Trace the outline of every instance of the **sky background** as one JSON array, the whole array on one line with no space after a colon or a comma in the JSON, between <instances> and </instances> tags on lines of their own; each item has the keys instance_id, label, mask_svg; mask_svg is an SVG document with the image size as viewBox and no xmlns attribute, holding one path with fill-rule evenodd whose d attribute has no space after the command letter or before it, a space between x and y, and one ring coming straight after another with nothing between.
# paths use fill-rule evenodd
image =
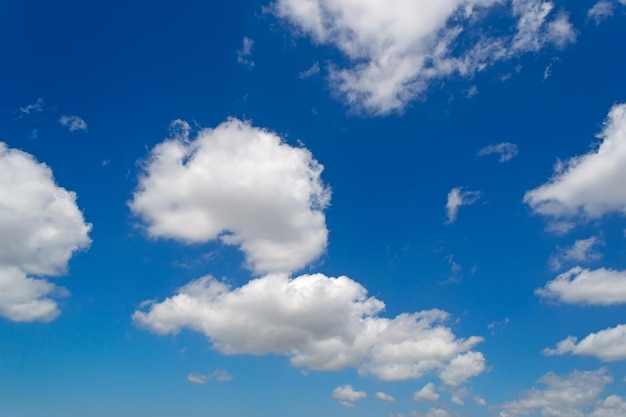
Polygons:
<instances>
[{"instance_id":1,"label":"sky background","mask_svg":"<svg viewBox=\"0 0 626 417\"><path fill-rule=\"evenodd\" d=\"M465 417L564 416L613 417L626 415L626 190L626 5L624 1L436 0L294 0L210 2L56 2L7 0L0 3L0 143L0 416L314 416Z\"/></svg>"}]
</instances>

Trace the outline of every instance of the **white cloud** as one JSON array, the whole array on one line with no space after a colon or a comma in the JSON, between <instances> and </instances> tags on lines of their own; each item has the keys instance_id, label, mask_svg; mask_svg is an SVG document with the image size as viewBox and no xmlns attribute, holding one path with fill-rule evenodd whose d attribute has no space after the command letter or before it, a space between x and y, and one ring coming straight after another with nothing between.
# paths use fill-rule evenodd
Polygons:
<instances>
[{"instance_id":1,"label":"white cloud","mask_svg":"<svg viewBox=\"0 0 626 417\"><path fill-rule=\"evenodd\" d=\"M395 398L392 396L383 392L377 392L375 397L385 402L395 402Z\"/></svg>"},{"instance_id":2,"label":"white cloud","mask_svg":"<svg viewBox=\"0 0 626 417\"><path fill-rule=\"evenodd\" d=\"M225 382L230 381L234 378L225 370L217 370L210 374L189 374L187 378L189 382L200 384L206 384L210 380L214 379L220 382Z\"/></svg>"},{"instance_id":3,"label":"white cloud","mask_svg":"<svg viewBox=\"0 0 626 417\"><path fill-rule=\"evenodd\" d=\"M247 37L244 37L242 43L242 48L237 51L237 62L246 65L250 68L254 68L255 62L251 59L250 59L254 42L253 40Z\"/></svg>"},{"instance_id":4,"label":"white cloud","mask_svg":"<svg viewBox=\"0 0 626 417\"><path fill-rule=\"evenodd\" d=\"M590 238L578 240L570 247L566 248L559 248L556 254L552 255L549 262L552 269L557 270L561 268L563 262L579 262L577 263L596 261L602 258L602 254L594 249L597 246L603 244L603 240L595 236L590 237Z\"/></svg>"},{"instance_id":5,"label":"white cloud","mask_svg":"<svg viewBox=\"0 0 626 417\"><path fill-rule=\"evenodd\" d=\"M478 352L467 352L452 359L448 365L444 367L440 373L440 377L442 381L449 385L456 386L473 376L476 376L483 372L485 368L485 359L482 353Z\"/></svg>"},{"instance_id":6,"label":"white cloud","mask_svg":"<svg viewBox=\"0 0 626 417\"><path fill-rule=\"evenodd\" d=\"M320 67L318 62L315 62L311 67L306 70L299 73L299 78L301 79L305 79L313 76L318 74L320 71Z\"/></svg>"},{"instance_id":7,"label":"white cloud","mask_svg":"<svg viewBox=\"0 0 626 417\"><path fill-rule=\"evenodd\" d=\"M586 218L598 218L605 214L614 212L626 214L626 188L622 186L626 178L626 104L614 105L610 112L600 135L601 143L589 153L572 158L568 161L557 164L553 177L545 184L526 193L524 200L535 212L556 219L581 217Z\"/></svg>"},{"instance_id":8,"label":"white cloud","mask_svg":"<svg viewBox=\"0 0 626 417\"><path fill-rule=\"evenodd\" d=\"M392 320L378 316L385 304L374 297L367 297L366 289L348 277L330 278L320 274L301 276L291 279L284 275L276 274L252 280L241 287L232 289L210 277L201 278L179 289L177 294L161 302L149 305L147 311L136 311L133 316L134 322L159 334L176 333L185 327L205 334L217 350L226 354L246 353L260 355L272 353L286 355L294 366L329 371L353 367L362 375L371 375L386 381L418 378L426 374L439 371L443 382L455 385L476 374L485 363L482 354L470 350L483 339L475 336L460 340L443 323L449 315L441 310L430 310L409 314L400 314Z\"/></svg>"},{"instance_id":9,"label":"white cloud","mask_svg":"<svg viewBox=\"0 0 626 417\"><path fill-rule=\"evenodd\" d=\"M321 182L322 167L306 148L289 146L274 133L235 119L230 119L214 129L201 130L194 139L189 139L189 126L178 120L177 136L161 143L154 148L144 166L144 172L129 204L133 212L143 218L150 236L177 239L187 243L201 243L217 239L228 245L237 245L246 255L247 266L258 273L275 272L291 272L301 268L321 255L326 248L328 232L323 211L330 201L330 190Z\"/></svg>"},{"instance_id":10,"label":"white cloud","mask_svg":"<svg viewBox=\"0 0 626 417\"><path fill-rule=\"evenodd\" d=\"M505 142L501 143L487 146L479 151L477 155L482 156L494 154L499 154L499 162L502 163L509 161L519 153L519 149L518 145L511 143Z\"/></svg>"},{"instance_id":11,"label":"white cloud","mask_svg":"<svg viewBox=\"0 0 626 417\"><path fill-rule=\"evenodd\" d=\"M607 19L613 15L614 9L614 4L610 1L604 0L600 0L592 7L588 10L587 15L587 19L593 19L598 26L602 21Z\"/></svg>"},{"instance_id":12,"label":"white cloud","mask_svg":"<svg viewBox=\"0 0 626 417\"><path fill-rule=\"evenodd\" d=\"M66 295L66 291L42 279L43 276L57 276L65 273L69 259L75 251L87 248L91 242L88 236L91 225L85 223L82 214L76 204L76 194L56 185L50 168L34 159L30 154L10 148L0 141L0 315L14 321L51 321L59 315L57 303L51 297Z\"/></svg>"},{"instance_id":13,"label":"white cloud","mask_svg":"<svg viewBox=\"0 0 626 417\"><path fill-rule=\"evenodd\" d=\"M568 375L561 377L552 373L547 374L538 381L546 387L542 389L534 388L526 392L521 399L505 403L501 407L500 417L513 417L534 415L538 412L544 417L583 417L586 409L597 403L599 396L606 385L612 382L612 377L608 375L605 369L594 371L575 371Z\"/></svg>"},{"instance_id":14,"label":"white cloud","mask_svg":"<svg viewBox=\"0 0 626 417\"><path fill-rule=\"evenodd\" d=\"M359 400L367 397L366 392L362 391L355 391L352 386L348 384L335 388L332 393L332 398L339 400L339 404L345 407L353 407L355 402Z\"/></svg>"},{"instance_id":15,"label":"white cloud","mask_svg":"<svg viewBox=\"0 0 626 417\"><path fill-rule=\"evenodd\" d=\"M473 397L473 398L476 404L480 406L486 406L487 404L487 402L480 396L477 395Z\"/></svg>"},{"instance_id":16,"label":"white cloud","mask_svg":"<svg viewBox=\"0 0 626 417\"><path fill-rule=\"evenodd\" d=\"M463 388L459 390L455 392L454 392L451 398L451 401L456 404L462 406L464 405L464 401L469 395L467 388Z\"/></svg>"},{"instance_id":17,"label":"white cloud","mask_svg":"<svg viewBox=\"0 0 626 417\"><path fill-rule=\"evenodd\" d=\"M32 112L42 112L43 110L44 101L42 98L38 98L35 103L31 104L28 105L24 107L20 107L20 112L23 114L29 114Z\"/></svg>"},{"instance_id":18,"label":"white cloud","mask_svg":"<svg viewBox=\"0 0 626 417\"><path fill-rule=\"evenodd\" d=\"M432 408L425 414L418 413L414 411L415 412L411 412L411 417L450 417L450 414L444 409L436 408Z\"/></svg>"},{"instance_id":19,"label":"white cloud","mask_svg":"<svg viewBox=\"0 0 626 417\"><path fill-rule=\"evenodd\" d=\"M458 216L458 212L461 206L474 204L481 196L481 191L464 191L462 187L454 187L448 194L446 206L447 216L448 218L447 223L450 224L454 222Z\"/></svg>"},{"instance_id":20,"label":"white cloud","mask_svg":"<svg viewBox=\"0 0 626 417\"><path fill-rule=\"evenodd\" d=\"M620 396L616 395L611 395L602 401L590 415L589 413L589 417L622 417L626 415L626 402Z\"/></svg>"},{"instance_id":21,"label":"white cloud","mask_svg":"<svg viewBox=\"0 0 626 417\"><path fill-rule=\"evenodd\" d=\"M77 116L73 115L68 116L63 114L59 120L60 124L68 128L71 132L80 131L86 132L88 127L86 122L81 118Z\"/></svg>"},{"instance_id":22,"label":"white cloud","mask_svg":"<svg viewBox=\"0 0 626 417\"><path fill-rule=\"evenodd\" d=\"M548 348L544 349L544 354L549 355L563 355L569 353L575 355L593 356L603 361L616 361L626 359L626 325L618 325L618 326L590 334L578 343L576 337L570 336L558 343L555 349Z\"/></svg>"},{"instance_id":23,"label":"white cloud","mask_svg":"<svg viewBox=\"0 0 626 417\"><path fill-rule=\"evenodd\" d=\"M355 1L351 0L275 0L272 10L276 15L290 22L297 31L310 37L317 43L335 45L351 62L345 68L331 67L330 82L335 91L354 109L382 115L401 110L419 94L425 91L432 81L456 74L468 76L497 61L508 59L527 51L536 51L548 44L560 47L575 40L575 33L565 14L553 12L553 2L537 0L511 0L512 7L492 9L511 11L510 19L517 22L513 33L500 37L493 37L477 24L492 11L491 6L502 4L502 0L395 0L392 5L382 0ZM469 44L468 48L458 52L458 44Z\"/></svg>"},{"instance_id":24,"label":"white cloud","mask_svg":"<svg viewBox=\"0 0 626 417\"><path fill-rule=\"evenodd\" d=\"M626 303L626 271L619 271L602 268L594 270L585 269L577 266L557 276L557 278L549 282L542 288L535 290L535 293L541 297L557 299L559 301L570 304L603 305L610 305Z\"/></svg>"},{"instance_id":25,"label":"white cloud","mask_svg":"<svg viewBox=\"0 0 626 417\"><path fill-rule=\"evenodd\" d=\"M430 401L436 401L439 399L440 395L435 391L435 387L434 383L428 383L420 390L414 393L412 397L413 401L417 402Z\"/></svg>"}]
</instances>

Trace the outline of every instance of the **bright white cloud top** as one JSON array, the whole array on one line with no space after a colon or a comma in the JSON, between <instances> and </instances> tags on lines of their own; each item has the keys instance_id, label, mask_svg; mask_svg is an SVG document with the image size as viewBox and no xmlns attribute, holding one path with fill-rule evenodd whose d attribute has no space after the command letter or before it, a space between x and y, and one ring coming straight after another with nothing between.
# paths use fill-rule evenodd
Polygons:
<instances>
[{"instance_id":1,"label":"bright white cloud top","mask_svg":"<svg viewBox=\"0 0 626 417\"><path fill-rule=\"evenodd\" d=\"M51 297L63 295L66 291L39 277L58 276L66 272L68 262L74 252L88 247L91 242L88 235L92 225L85 223L83 216L76 204L76 194L56 185L51 169L44 164L37 162L33 156L22 151L10 148L0 141L0 315L14 321L25 322L54 320L60 312L56 301Z\"/></svg>"},{"instance_id":2,"label":"bright white cloud top","mask_svg":"<svg viewBox=\"0 0 626 417\"><path fill-rule=\"evenodd\" d=\"M367 393L363 391L356 391L352 386L348 384L348 385L339 386L333 390L332 397L335 399L354 402L367 397Z\"/></svg>"},{"instance_id":3,"label":"bright white cloud top","mask_svg":"<svg viewBox=\"0 0 626 417\"><path fill-rule=\"evenodd\" d=\"M284 275L270 275L253 280L241 287L232 289L210 277L203 277L179 289L176 295L161 302L150 305L147 311L137 311L133 316L135 323L160 334L174 334L185 328L201 332L212 342L214 348L225 354L237 354L246 353L260 355L271 353L287 355L294 366L329 371L353 367L363 375L373 375L382 380L392 381L418 378L430 372L438 372L441 380L450 385L457 385L482 372L486 366L483 354L470 350L483 339L475 336L460 340L443 323L449 315L439 309L399 315L392 320L378 316L385 304L374 297L367 297L366 289L348 277L331 278L317 273L290 279Z\"/></svg>"},{"instance_id":4,"label":"bright white cloud top","mask_svg":"<svg viewBox=\"0 0 626 417\"><path fill-rule=\"evenodd\" d=\"M598 136L602 141L597 148L584 155L575 157L557 165L554 175L547 183L526 193L524 200L536 213L555 218L581 217L586 218L598 218L609 213L617 213L626 214L626 188L622 186L626 181L626 104L620 104L612 107L605 122L603 130Z\"/></svg>"},{"instance_id":5,"label":"bright white cloud top","mask_svg":"<svg viewBox=\"0 0 626 417\"><path fill-rule=\"evenodd\" d=\"M596 333L591 333L579 342L576 337L570 336L558 343L555 349L547 348L543 351L545 355L562 355L567 354L593 356L603 361L616 361L626 359L626 325L618 325L618 326L600 331Z\"/></svg>"},{"instance_id":6,"label":"bright white cloud top","mask_svg":"<svg viewBox=\"0 0 626 417\"><path fill-rule=\"evenodd\" d=\"M494 37L474 32L476 21L486 17L492 8L501 6L501 0L396 0L391 2L378 0L357 1L351 0L277 0L272 8L276 15L288 21L299 31L309 36L317 43L335 45L349 60L351 64L344 68L333 66L330 70L331 85L344 100L355 109L381 115L401 110L434 80L457 74L464 76L470 75L497 61L508 59L526 51L536 51L549 44L561 47L575 40L576 35L566 15L555 11L553 2L537 0L510 0L511 20L515 22L513 34ZM460 37L469 43L469 47L460 52L456 51Z\"/></svg>"},{"instance_id":7,"label":"bright white cloud top","mask_svg":"<svg viewBox=\"0 0 626 417\"><path fill-rule=\"evenodd\" d=\"M428 383L420 390L415 392L412 397L413 401L417 402L430 401L437 401L441 395L435 391L435 387L434 383Z\"/></svg>"},{"instance_id":8,"label":"bright white cloud top","mask_svg":"<svg viewBox=\"0 0 626 417\"><path fill-rule=\"evenodd\" d=\"M145 221L150 236L175 239L188 243L202 243L217 239L226 244L238 246L245 254L248 267L258 273L291 272L299 269L320 256L326 248L328 234L323 211L330 202L330 190L321 181L322 167L306 148L289 146L276 134L236 119L230 119L214 129L201 130L193 140L189 138L189 127L183 122L175 122L179 128L176 136L157 145L151 152L130 205L133 212Z\"/></svg>"},{"instance_id":9,"label":"bright white cloud top","mask_svg":"<svg viewBox=\"0 0 626 417\"><path fill-rule=\"evenodd\" d=\"M557 276L557 278L547 283L544 288L537 289L535 293L543 298L555 299L561 302L570 304L595 305L613 305L626 303L626 271L618 271L609 269L601 268L595 270L585 269L581 267L575 267Z\"/></svg>"}]
</instances>

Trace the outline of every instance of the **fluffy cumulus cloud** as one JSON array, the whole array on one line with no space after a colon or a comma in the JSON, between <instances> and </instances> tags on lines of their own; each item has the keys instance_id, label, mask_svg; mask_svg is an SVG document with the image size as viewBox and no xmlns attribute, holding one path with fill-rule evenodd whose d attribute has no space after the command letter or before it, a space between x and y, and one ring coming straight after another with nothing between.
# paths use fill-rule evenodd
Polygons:
<instances>
[{"instance_id":1,"label":"fluffy cumulus cloud","mask_svg":"<svg viewBox=\"0 0 626 417\"><path fill-rule=\"evenodd\" d=\"M609 269L601 268L594 270L586 269L579 267L575 267L557 276L557 278L549 282L542 288L536 290L535 293L543 298L555 299L561 302L571 304L594 305L613 305L626 303L626 271L618 271Z\"/></svg>"},{"instance_id":2,"label":"fluffy cumulus cloud","mask_svg":"<svg viewBox=\"0 0 626 417\"><path fill-rule=\"evenodd\" d=\"M521 399L505 403L501 407L500 417L512 417L540 415L544 417L577 417L592 416L597 417L610 414L601 414L609 411L616 403L615 398L608 397L609 402L606 406L600 401L599 397L606 385L612 382L612 378L604 368L596 371L575 371L568 375L560 376L550 373L542 377L538 382L545 387L539 388L534 388L523 394ZM586 413L593 410L591 414Z\"/></svg>"},{"instance_id":3,"label":"fluffy cumulus cloud","mask_svg":"<svg viewBox=\"0 0 626 417\"><path fill-rule=\"evenodd\" d=\"M498 155L500 163L508 162L519 153L519 149L518 145L511 143L506 142L493 145L489 145L480 150L477 154L478 156L482 156L494 154Z\"/></svg>"},{"instance_id":4,"label":"fluffy cumulus cloud","mask_svg":"<svg viewBox=\"0 0 626 417\"><path fill-rule=\"evenodd\" d=\"M63 115L59 120L60 124L68 128L71 132L80 131L86 132L88 128L87 123L83 119L78 116L72 115Z\"/></svg>"},{"instance_id":5,"label":"fluffy cumulus cloud","mask_svg":"<svg viewBox=\"0 0 626 417\"><path fill-rule=\"evenodd\" d=\"M460 207L474 204L481 196L483 194L479 191L466 191L461 187L454 187L448 194L446 206L447 219L447 223L450 224L456 221Z\"/></svg>"},{"instance_id":6,"label":"fluffy cumulus cloud","mask_svg":"<svg viewBox=\"0 0 626 417\"><path fill-rule=\"evenodd\" d=\"M395 402L395 398L392 396L383 392L377 392L375 397L385 402Z\"/></svg>"},{"instance_id":7,"label":"fluffy cumulus cloud","mask_svg":"<svg viewBox=\"0 0 626 417\"><path fill-rule=\"evenodd\" d=\"M401 110L420 93L424 92L432 81L456 74L464 76L470 75L495 62L511 58L527 51L536 51L549 44L561 47L575 40L575 32L564 13L556 10L552 2L539 0L511 0L502 8L503 0L395 0L391 2L380 0L276 0L271 8L275 15L286 20L300 33L307 35L316 43L333 45L341 51L350 62L344 66L330 66L330 81L335 91L353 108L375 114L385 114ZM503 35L491 35L479 23L491 13L507 13L514 30Z\"/></svg>"},{"instance_id":8,"label":"fluffy cumulus cloud","mask_svg":"<svg viewBox=\"0 0 626 417\"><path fill-rule=\"evenodd\" d=\"M355 391L352 386L348 384L335 388L332 393L332 398L337 399L340 404L346 407L353 407L355 402L359 400L367 397L366 392L362 391Z\"/></svg>"},{"instance_id":9,"label":"fluffy cumulus cloud","mask_svg":"<svg viewBox=\"0 0 626 417\"><path fill-rule=\"evenodd\" d=\"M207 276L192 282L179 289L177 294L159 303L153 303L134 313L134 322L159 334L171 334L187 328L203 333L217 350L226 354L246 353L260 355L271 353L286 355L294 366L328 371L354 367L363 375L372 375L382 380L404 380L420 377L427 373L438 373L445 384L456 385L484 370L485 362L483 354L470 350L483 339L475 336L465 339L457 338L444 323L449 314L439 310L432 310L401 314L392 319L379 316L385 303L373 297L368 297L366 289L348 277L333 278L318 274L290 278L282 274L273 274L252 280L239 288L230 288L223 283Z\"/></svg>"},{"instance_id":10,"label":"fluffy cumulus cloud","mask_svg":"<svg viewBox=\"0 0 626 417\"><path fill-rule=\"evenodd\" d=\"M65 273L69 259L75 251L87 248L91 242L88 236L91 226L85 223L82 214L76 204L76 194L56 185L50 167L36 161L30 154L11 148L0 142L0 315L14 321L28 322L53 320L60 313L54 297L64 295L66 291L43 279L44 276L57 276Z\"/></svg>"},{"instance_id":11,"label":"fluffy cumulus cloud","mask_svg":"<svg viewBox=\"0 0 626 417\"><path fill-rule=\"evenodd\" d=\"M326 248L328 234L323 210L329 204L330 191L321 181L322 167L306 148L289 146L276 134L236 119L230 119L215 128L201 131L191 140L189 125L181 121L174 122L174 137L159 144L151 152L146 162L136 190L129 204L133 212L144 220L149 235L153 237L172 238L188 243L202 243L217 239L228 245L236 245L244 252L248 267L258 273L289 272L299 269L320 256Z\"/></svg>"},{"instance_id":12,"label":"fluffy cumulus cloud","mask_svg":"<svg viewBox=\"0 0 626 417\"><path fill-rule=\"evenodd\" d=\"M412 397L413 401L417 402L430 401L437 401L440 396L435 390L435 384L431 382L427 384L420 390L415 392Z\"/></svg>"},{"instance_id":13,"label":"fluffy cumulus cloud","mask_svg":"<svg viewBox=\"0 0 626 417\"><path fill-rule=\"evenodd\" d=\"M579 342L576 337L570 336L558 343L555 349L544 349L545 355L560 355L567 354L593 356L598 358L603 361L614 361L626 359L626 325L618 325L618 326L600 331L596 333L592 333Z\"/></svg>"},{"instance_id":14,"label":"fluffy cumulus cloud","mask_svg":"<svg viewBox=\"0 0 626 417\"><path fill-rule=\"evenodd\" d=\"M557 220L580 217L588 219L598 218L608 213L626 214L626 187L622 187L626 179L626 104L618 104L611 109L602 131L599 135L601 141L597 147L585 155L574 157L557 165L554 175L547 183L526 193L524 200L535 212Z\"/></svg>"},{"instance_id":15,"label":"fluffy cumulus cloud","mask_svg":"<svg viewBox=\"0 0 626 417\"><path fill-rule=\"evenodd\" d=\"M616 395L611 395L606 398L598 405L594 411L589 414L589 417L622 417L626 415L626 402L620 396Z\"/></svg>"}]
</instances>

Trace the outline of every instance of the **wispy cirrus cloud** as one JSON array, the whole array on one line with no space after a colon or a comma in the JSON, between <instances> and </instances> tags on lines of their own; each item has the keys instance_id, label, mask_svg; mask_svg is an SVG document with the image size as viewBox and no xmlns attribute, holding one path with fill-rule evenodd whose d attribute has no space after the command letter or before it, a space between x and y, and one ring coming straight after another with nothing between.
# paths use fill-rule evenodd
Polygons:
<instances>
[{"instance_id":1,"label":"wispy cirrus cloud","mask_svg":"<svg viewBox=\"0 0 626 417\"><path fill-rule=\"evenodd\" d=\"M461 187L454 187L448 194L446 206L447 220L447 224L451 224L455 222L457 218L460 207L472 205L483 195L480 191L466 191Z\"/></svg>"},{"instance_id":2,"label":"wispy cirrus cloud","mask_svg":"<svg viewBox=\"0 0 626 417\"><path fill-rule=\"evenodd\" d=\"M499 156L499 162L502 163L510 161L514 157L519 154L519 149L518 145L512 143L506 142L497 144L489 145L481 149L477 154L478 156L482 156L495 154Z\"/></svg>"},{"instance_id":3,"label":"wispy cirrus cloud","mask_svg":"<svg viewBox=\"0 0 626 417\"><path fill-rule=\"evenodd\" d=\"M74 115L64 115L59 119L59 123L63 126L67 127L71 132L81 131L86 132L88 128L87 123L83 119L78 116Z\"/></svg>"},{"instance_id":4,"label":"wispy cirrus cloud","mask_svg":"<svg viewBox=\"0 0 626 417\"><path fill-rule=\"evenodd\" d=\"M221 382L225 382L230 381L234 378L225 370L219 370L219 369L209 374L201 374L193 373L189 374L187 378L189 382L197 384L205 384L211 380L215 380Z\"/></svg>"},{"instance_id":5,"label":"wispy cirrus cloud","mask_svg":"<svg viewBox=\"0 0 626 417\"><path fill-rule=\"evenodd\" d=\"M22 115L26 114L27 115L33 112L41 112L43 111L44 101L42 98L38 98L35 103L29 104L27 106L21 107L19 109Z\"/></svg>"},{"instance_id":6,"label":"wispy cirrus cloud","mask_svg":"<svg viewBox=\"0 0 626 417\"><path fill-rule=\"evenodd\" d=\"M251 69L255 67L255 62L251 59L253 46L254 46L254 40L244 36L241 49L237 50L237 62L247 66Z\"/></svg>"}]
</instances>

